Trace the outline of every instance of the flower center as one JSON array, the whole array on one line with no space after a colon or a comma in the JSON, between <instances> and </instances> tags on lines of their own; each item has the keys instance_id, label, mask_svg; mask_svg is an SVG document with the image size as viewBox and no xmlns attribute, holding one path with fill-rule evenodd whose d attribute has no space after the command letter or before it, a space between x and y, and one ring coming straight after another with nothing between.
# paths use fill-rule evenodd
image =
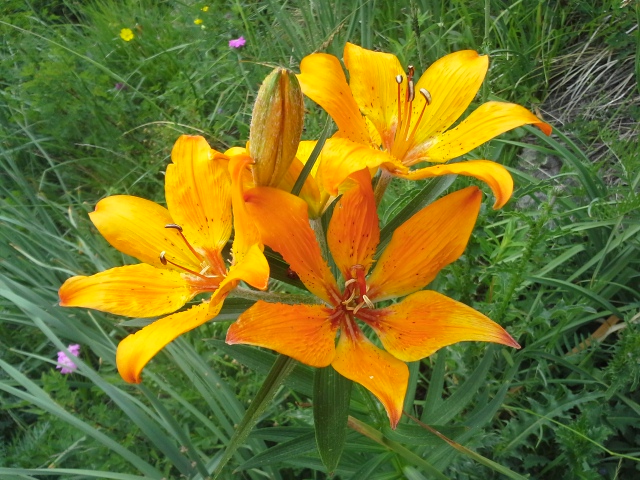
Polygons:
<instances>
[{"instance_id":1,"label":"flower center","mask_svg":"<svg viewBox=\"0 0 640 480\"><path fill-rule=\"evenodd\" d=\"M188 274L188 281L195 286L201 291L212 291L217 289L222 277L226 276L227 270L223 260L217 251L214 255L203 255L194 248L187 239L184 234L181 226L177 224L168 224L164 227L176 230L192 254L197 258L200 263L201 271L196 271L181 265L167 258L165 250L159 254L161 264L165 265L170 264Z\"/></svg>"},{"instance_id":2,"label":"flower center","mask_svg":"<svg viewBox=\"0 0 640 480\"><path fill-rule=\"evenodd\" d=\"M397 86L397 102L398 108L396 128L393 143L390 149L392 155L401 160L413 144L414 138L427 106L431 105L432 99L430 94L427 89L421 88L418 92L424 97L425 103L414 123L413 121L413 103L415 96L414 82L413 79L415 71L413 66L409 64L407 75L407 84L404 99L402 98L402 86L404 79L402 75L397 75L395 79Z\"/></svg>"},{"instance_id":3,"label":"flower center","mask_svg":"<svg viewBox=\"0 0 640 480\"><path fill-rule=\"evenodd\" d=\"M365 278L365 268L358 264L351 267L351 278L346 280L341 305L342 310L346 313L355 316L360 309L367 308L374 309L374 304L366 294L368 290Z\"/></svg>"}]
</instances>

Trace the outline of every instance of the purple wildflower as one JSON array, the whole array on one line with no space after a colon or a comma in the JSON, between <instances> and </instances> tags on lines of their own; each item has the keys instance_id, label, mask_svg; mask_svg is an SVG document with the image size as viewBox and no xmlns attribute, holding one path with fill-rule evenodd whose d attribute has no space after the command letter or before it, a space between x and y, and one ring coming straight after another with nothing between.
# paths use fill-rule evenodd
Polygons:
<instances>
[{"instance_id":1,"label":"purple wildflower","mask_svg":"<svg viewBox=\"0 0 640 480\"><path fill-rule=\"evenodd\" d=\"M229 43L229 47L231 48L235 48L237 49L242 47L246 44L246 40L243 36L239 37L240 38L230 40Z\"/></svg>"},{"instance_id":2,"label":"purple wildflower","mask_svg":"<svg viewBox=\"0 0 640 480\"><path fill-rule=\"evenodd\" d=\"M127 89L127 85L123 83L119 82L115 84L114 89L118 91L122 90Z\"/></svg>"},{"instance_id":3,"label":"purple wildflower","mask_svg":"<svg viewBox=\"0 0 640 480\"><path fill-rule=\"evenodd\" d=\"M77 369L77 365L73 361L72 359L68 357L64 351L58 351L58 364L55 368L60 369L60 374L67 374L71 373ZM78 344L68 345L68 350L73 358L78 357L80 350L80 345Z\"/></svg>"}]
</instances>

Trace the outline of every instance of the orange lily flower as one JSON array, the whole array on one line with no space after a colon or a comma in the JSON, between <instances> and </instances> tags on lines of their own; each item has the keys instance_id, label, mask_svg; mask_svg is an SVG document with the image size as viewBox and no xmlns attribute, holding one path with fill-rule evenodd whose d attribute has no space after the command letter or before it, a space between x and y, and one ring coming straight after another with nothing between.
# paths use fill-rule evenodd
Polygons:
<instances>
[{"instance_id":1,"label":"orange lily flower","mask_svg":"<svg viewBox=\"0 0 640 480\"><path fill-rule=\"evenodd\" d=\"M442 163L467 153L498 135L522 125L533 124L550 136L551 127L524 108L516 104L491 101L482 105L454 128L450 128L468 107L482 84L488 68L488 57L469 50L452 53L436 61L414 85L414 69L410 66L406 75L398 59L392 54L375 52L347 43L344 50L344 62L351 78L348 85L339 60L332 55L321 53L311 54L302 60L298 77L303 93L324 108L337 124L339 130L324 146L321 173L327 191L336 196L339 185L351 174L362 169L381 167L390 174L412 180L428 178L449 174L458 174L477 178L488 184L496 197L494 208L501 208L510 198L513 188L513 180L505 167L488 160L476 160L450 164ZM439 165L409 170L419 162L431 162Z\"/></svg>"},{"instance_id":2,"label":"orange lily flower","mask_svg":"<svg viewBox=\"0 0 640 480\"><path fill-rule=\"evenodd\" d=\"M462 341L488 341L520 348L514 339L500 326L475 310L434 291L421 291L442 268L454 261L463 253L479 212L482 194L477 187L470 187L448 195L426 207L398 228L369 276L380 233L370 174L365 169L351 176L353 185L336 204L327 233L328 247L345 282L339 285L323 258L314 233L309 225L306 203L299 198L274 188L258 187L244 192L247 211L255 221L264 243L280 253L310 291L325 303L321 305L286 305L258 301L229 328L226 341L230 344L250 344L269 348L314 367L333 366L340 374L364 386L378 398L386 410L393 429L399 421L408 383L409 372L405 363L427 357L442 347ZM376 331L384 351L366 337L356 319ZM401 302L377 309L375 302L407 296ZM336 347L335 336L339 329L340 336Z\"/></svg>"},{"instance_id":3,"label":"orange lily flower","mask_svg":"<svg viewBox=\"0 0 640 480\"><path fill-rule=\"evenodd\" d=\"M174 312L200 293L213 292L210 299L189 309L160 319L124 339L118 346L116 357L117 367L123 379L131 383L140 383L142 369L158 352L174 339L215 317L219 312L226 296L242 280L259 289L266 289L269 276L269 267L263 254L258 232L248 218L240 197L232 198L230 170L242 159L231 160L211 148L202 136L180 136L172 151L172 162L166 170L165 192L168 209L140 197L120 195L107 197L99 202L89 218L110 244L122 252L137 258L144 263L114 268L91 276L78 276L68 279L59 290L60 306L90 308L119 315L135 317L152 317ZM227 267L222 251L231 235L232 225L232 203L235 232L231 266Z\"/></svg>"}]
</instances>

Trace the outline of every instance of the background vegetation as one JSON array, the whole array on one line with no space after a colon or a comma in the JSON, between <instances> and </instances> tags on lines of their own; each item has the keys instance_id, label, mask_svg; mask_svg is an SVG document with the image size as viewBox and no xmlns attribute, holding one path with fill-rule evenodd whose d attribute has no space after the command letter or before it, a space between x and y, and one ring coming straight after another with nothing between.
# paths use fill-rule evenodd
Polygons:
<instances>
[{"instance_id":1,"label":"background vegetation","mask_svg":"<svg viewBox=\"0 0 640 480\"><path fill-rule=\"evenodd\" d=\"M537 112L556 129L550 139L527 127L505 135L475 153L512 167L518 189L506 208L495 213L488 198L465 256L441 274L432 287L473 306L508 328L524 348L517 352L482 344L461 344L410 365L411 382L405 410L470 450L454 448L407 418L392 432L382 410L363 389L354 390L350 414L378 432L380 443L351 430L335 479L501 478L618 479L638 478L640 462L639 187L640 46L638 28L640 8L632 1L505 1L467 2L346 0L331 2L230 1L5 0L0 7L0 477L5 478L208 478L274 359L272 352L224 345L227 322L249 305L240 299L226 303L221 318L176 341L147 368L143 386L125 385L113 367L116 342L143 323L85 310L57 308L57 289L69 275L91 273L130 261L105 243L86 216L104 195L127 193L163 201L163 173L173 143L180 133L203 134L217 150L246 142L252 103L260 81L274 64L296 69L302 56L320 50L340 55L346 40L393 53L420 72L441 55L467 47L491 55L491 69L478 101L494 97L519 103ZM313 372L302 365L294 371L244 448L236 452L226 478L326 478L316 451L310 402ZM380 213L385 224L428 199L429 184L394 181ZM55 368L56 352L73 343L82 344L78 372L63 377ZM316 138L326 117L310 102L304 138ZM243 49L229 49L227 41L242 35L248 40ZM136 38L127 43L118 36L122 28L132 28ZM467 181L458 177L455 189Z\"/></svg>"}]
</instances>

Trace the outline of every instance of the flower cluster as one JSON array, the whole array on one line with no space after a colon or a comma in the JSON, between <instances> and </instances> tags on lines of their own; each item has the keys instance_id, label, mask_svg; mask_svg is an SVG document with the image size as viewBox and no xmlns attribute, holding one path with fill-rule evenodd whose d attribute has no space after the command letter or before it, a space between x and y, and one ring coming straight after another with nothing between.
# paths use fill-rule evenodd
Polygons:
<instances>
[{"instance_id":1,"label":"flower cluster","mask_svg":"<svg viewBox=\"0 0 640 480\"><path fill-rule=\"evenodd\" d=\"M485 159L448 163L505 131L531 123L549 135L552 128L518 104L486 102L454 127L477 93L488 68L488 58L471 51L455 52L435 62L416 83L411 65L405 72L395 56L347 44L343 55L349 82L337 57L319 53L303 58L298 76L278 68L263 81L254 109L249 143L221 152L212 149L202 136L181 136L174 146L165 179L166 208L142 198L122 195L103 198L89 218L111 245L143 263L118 267L90 276L76 276L66 281L59 291L61 306L90 308L131 317L165 316L125 338L117 347L117 367L125 382L140 382L142 369L160 350L178 336L216 317L226 297L244 283L262 291L268 288L270 272L263 250L265 245L281 255L312 296L308 303L288 304L259 300L230 326L226 340L230 344L246 344L269 348L313 367L332 367L341 375L364 386L382 403L394 428L400 419L409 376L406 362L419 361L445 346L464 341L492 342L518 348L517 342L500 326L481 313L438 292L425 289L441 270L463 254L480 211L482 192L472 186L449 194L420 210L396 230L382 252L377 204L391 176L412 180L452 174L471 176L487 184L495 196L494 209L506 204L514 188L511 176L503 166ZM301 140L305 95L320 105L334 120L339 130L326 143L297 196L290 194L316 143ZM324 258L312 221L331 210L325 241L332 259ZM196 294L209 294L208 298L180 311ZM232 46L237 48L245 44L241 36ZM376 176L378 185L374 194L371 177ZM336 276L328 265L336 265Z\"/></svg>"}]
</instances>

